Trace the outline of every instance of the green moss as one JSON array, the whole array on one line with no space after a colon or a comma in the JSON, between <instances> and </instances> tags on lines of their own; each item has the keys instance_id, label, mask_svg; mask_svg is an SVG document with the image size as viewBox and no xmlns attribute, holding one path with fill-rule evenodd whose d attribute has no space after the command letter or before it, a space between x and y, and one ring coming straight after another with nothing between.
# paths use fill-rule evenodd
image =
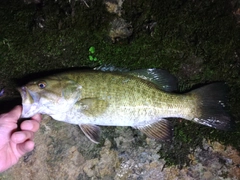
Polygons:
<instances>
[{"instance_id":1,"label":"green moss","mask_svg":"<svg viewBox=\"0 0 240 180\"><path fill-rule=\"evenodd\" d=\"M123 6L124 12L122 17L133 24L133 35L129 39L120 41L114 44L108 38L109 24L115 16L106 12L104 4L100 1L92 1L89 8L78 0L75 5L75 16L73 17L68 13L71 8L67 1L46 2L42 12L36 12L37 16L45 15L44 29L39 28L34 20L35 8L34 4L28 5L18 0L0 1L1 26L0 33L0 62L1 66L0 73L2 81L0 85L6 86L9 91L13 91L14 85L9 79L14 78L19 78L29 73L68 67L97 66L101 63L133 69L155 67L168 70L179 77L180 85L186 89L200 83L215 81L226 81L230 86L229 105L229 110L236 122L236 129L231 132L223 132L184 121L174 120L175 132L174 139L169 143L165 143L159 153L167 161L167 165L178 164L182 166L189 163L187 156L191 150L201 145L204 138L214 141L216 140L239 149L240 145L239 104L240 100L239 59L239 28L233 15L232 5L227 1L211 1L205 0L200 2L184 1L125 1ZM89 50L90 46L96 47L94 52L97 61L89 61ZM111 129L103 132L103 137L107 136L113 140L113 136L109 136L115 130ZM146 29L152 21L158 23L152 30ZM193 55L203 60L197 65L195 59L191 59ZM139 140L139 145L143 141Z\"/></svg>"}]
</instances>

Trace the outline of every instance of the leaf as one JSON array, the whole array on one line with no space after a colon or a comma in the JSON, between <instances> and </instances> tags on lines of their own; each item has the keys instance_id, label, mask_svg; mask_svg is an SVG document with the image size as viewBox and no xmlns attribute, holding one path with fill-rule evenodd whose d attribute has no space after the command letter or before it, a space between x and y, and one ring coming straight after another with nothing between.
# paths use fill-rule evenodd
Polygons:
<instances>
[{"instance_id":1,"label":"leaf","mask_svg":"<svg viewBox=\"0 0 240 180\"><path fill-rule=\"evenodd\" d=\"M95 53L95 47L91 46L89 49L89 52L93 54Z\"/></svg>"}]
</instances>

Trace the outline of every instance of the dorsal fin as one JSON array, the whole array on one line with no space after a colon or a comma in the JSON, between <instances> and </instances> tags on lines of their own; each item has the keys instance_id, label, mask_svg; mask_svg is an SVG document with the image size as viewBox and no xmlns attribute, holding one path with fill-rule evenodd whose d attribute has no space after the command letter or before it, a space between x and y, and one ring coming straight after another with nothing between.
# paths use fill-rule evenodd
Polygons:
<instances>
[{"instance_id":1,"label":"dorsal fin","mask_svg":"<svg viewBox=\"0 0 240 180\"><path fill-rule=\"evenodd\" d=\"M94 70L98 70L106 72L117 72L126 73L149 81L155 84L161 90L168 92L174 92L178 91L178 82L177 78L168 72L169 71L154 68L150 69L142 69L130 71L129 69L116 67L111 65L104 65L94 68Z\"/></svg>"},{"instance_id":2,"label":"dorsal fin","mask_svg":"<svg viewBox=\"0 0 240 180\"><path fill-rule=\"evenodd\" d=\"M169 92L173 92L178 91L178 83L177 78L169 73L168 71L159 69L142 69L138 70L134 70L127 73L138 77L149 81L153 83L158 86L158 88L164 91Z\"/></svg>"},{"instance_id":3,"label":"dorsal fin","mask_svg":"<svg viewBox=\"0 0 240 180\"><path fill-rule=\"evenodd\" d=\"M110 65L102 65L98 67L95 67L94 70L97 70L105 72L129 72L130 70L126 68L117 67L109 64Z\"/></svg>"}]
</instances>

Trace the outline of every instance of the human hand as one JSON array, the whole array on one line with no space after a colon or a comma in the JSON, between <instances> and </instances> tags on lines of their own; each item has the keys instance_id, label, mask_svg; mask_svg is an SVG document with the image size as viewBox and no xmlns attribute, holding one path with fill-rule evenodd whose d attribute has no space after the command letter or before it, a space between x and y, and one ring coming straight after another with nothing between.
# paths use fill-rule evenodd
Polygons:
<instances>
[{"instance_id":1,"label":"human hand","mask_svg":"<svg viewBox=\"0 0 240 180\"><path fill-rule=\"evenodd\" d=\"M16 106L14 109L9 112L5 114L1 114L0 117L0 172L1 172L9 168L18 162L19 158L23 156L24 154L33 150L34 146L33 138L34 134L39 128L41 119L41 115L39 114L34 115L30 120L26 120L21 123L20 127L21 131L16 131L17 129L17 123L21 115L22 110L22 106Z\"/></svg>"}]
</instances>

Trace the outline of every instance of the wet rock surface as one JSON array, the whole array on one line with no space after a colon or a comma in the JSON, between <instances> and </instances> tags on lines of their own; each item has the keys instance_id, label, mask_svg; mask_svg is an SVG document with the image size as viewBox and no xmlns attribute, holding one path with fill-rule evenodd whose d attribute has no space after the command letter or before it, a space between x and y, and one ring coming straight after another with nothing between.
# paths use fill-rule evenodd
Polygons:
<instances>
[{"instance_id":1,"label":"wet rock surface","mask_svg":"<svg viewBox=\"0 0 240 180\"><path fill-rule=\"evenodd\" d=\"M3 27L7 33L3 33L2 45L1 68L0 98L11 97L15 95L10 87L6 85L8 77L17 77L30 72L35 72L49 68L53 69L63 67L73 67L85 65L93 65L88 61L88 48L92 45L96 46L97 52L96 56L107 64L114 64L134 69L139 68L154 67L163 68L181 74L180 80L189 80L190 85L209 80L215 80L208 78L215 72L215 79L227 79L236 87L240 87L235 81L239 76L239 49L235 53L235 59L226 58L223 52L231 52L233 42L232 37L234 33L225 33L234 26L225 24L230 20L224 18L223 10L214 8L217 2L192 2L188 5L179 1L174 3L165 1L158 3L158 1L149 2L133 1L111 0L104 1L105 6L101 1L51 1L25 0L25 4L36 4L33 9L31 5L27 6L30 12L20 11L18 6L14 11L9 11L11 16L4 16L8 20ZM100 145L94 144L83 134L78 126L55 121L45 115L40 128L35 137L36 148L21 159L18 164L0 175L0 180L14 180L29 179L34 180L63 179L86 180L90 179L119 180L157 180L161 179L200 180L213 180L224 179L235 180L240 179L240 153L230 146L226 146L218 142L203 141L203 146L190 150L188 156L191 164L185 165L167 166L165 157L161 157L159 151L165 149L167 156L170 147L180 151L182 146L176 147L179 143L173 143L167 146L146 137L138 131L131 128L121 127L103 127ZM112 43L119 44L124 47L119 39L129 39L132 35L135 43L140 42L139 48L133 48L134 43L121 50L119 46L113 47ZM1 110L16 104L21 104L20 99L1 101ZM231 106L238 107L238 95L239 89L235 88L234 98L237 103ZM112 41L107 43L102 42L103 38L102 34L109 36ZM233 11L239 23L239 7ZM27 37L34 40L15 41L21 37ZM96 35L91 31L99 28L103 32ZM225 58L218 67L219 59L216 54ZM17 29L16 32L5 28L6 24L13 29ZM144 40L138 41L144 34L148 35ZM180 153L173 156L177 158L184 157ZM213 15L202 10L209 8ZM26 47L15 46L27 42ZM220 25L216 32L213 24ZM110 18L105 14L105 8L110 14ZM210 15L209 20L201 17L206 16ZM191 45L196 46L198 49L192 49ZM224 3L224 10L229 8ZM54 31L49 36L45 34ZM201 80L205 73L206 78ZM86 14L81 16L79 12ZM10 18L14 14L15 19ZM13 20L19 18L19 22ZM80 35L82 31L84 39ZM202 136L198 132L196 136ZM237 109L235 113L240 114ZM196 14L200 13L200 18ZM72 27L74 31L69 31ZM215 46L210 46L211 42ZM131 52L129 56L128 48Z\"/></svg>"},{"instance_id":2,"label":"wet rock surface","mask_svg":"<svg viewBox=\"0 0 240 180\"><path fill-rule=\"evenodd\" d=\"M101 145L96 145L87 139L77 126L56 121L47 116L44 116L40 129L35 137L36 149L29 153L22 158L18 164L0 175L0 179L5 180L10 179L14 180L25 179L41 180L52 179L109 179L120 180L145 179L149 180L168 179L187 179L191 180L198 179L204 179L208 180L217 179L240 179L240 157L238 152L229 146L225 146L217 142L211 143L207 141L203 142L203 148L197 148L188 156L191 161L190 165L182 168L175 166L169 167L165 166L165 160L161 158L158 152L162 146L160 142L147 138L145 140L143 135L129 128L119 127L116 128L110 127L102 127L103 131L102 138L107 137L112 137L103 139ZM114 131L107 131L108 128L112 128ZM140 141L139 139L144 139L144 141Z\"/></svg>"}]
</instances>

